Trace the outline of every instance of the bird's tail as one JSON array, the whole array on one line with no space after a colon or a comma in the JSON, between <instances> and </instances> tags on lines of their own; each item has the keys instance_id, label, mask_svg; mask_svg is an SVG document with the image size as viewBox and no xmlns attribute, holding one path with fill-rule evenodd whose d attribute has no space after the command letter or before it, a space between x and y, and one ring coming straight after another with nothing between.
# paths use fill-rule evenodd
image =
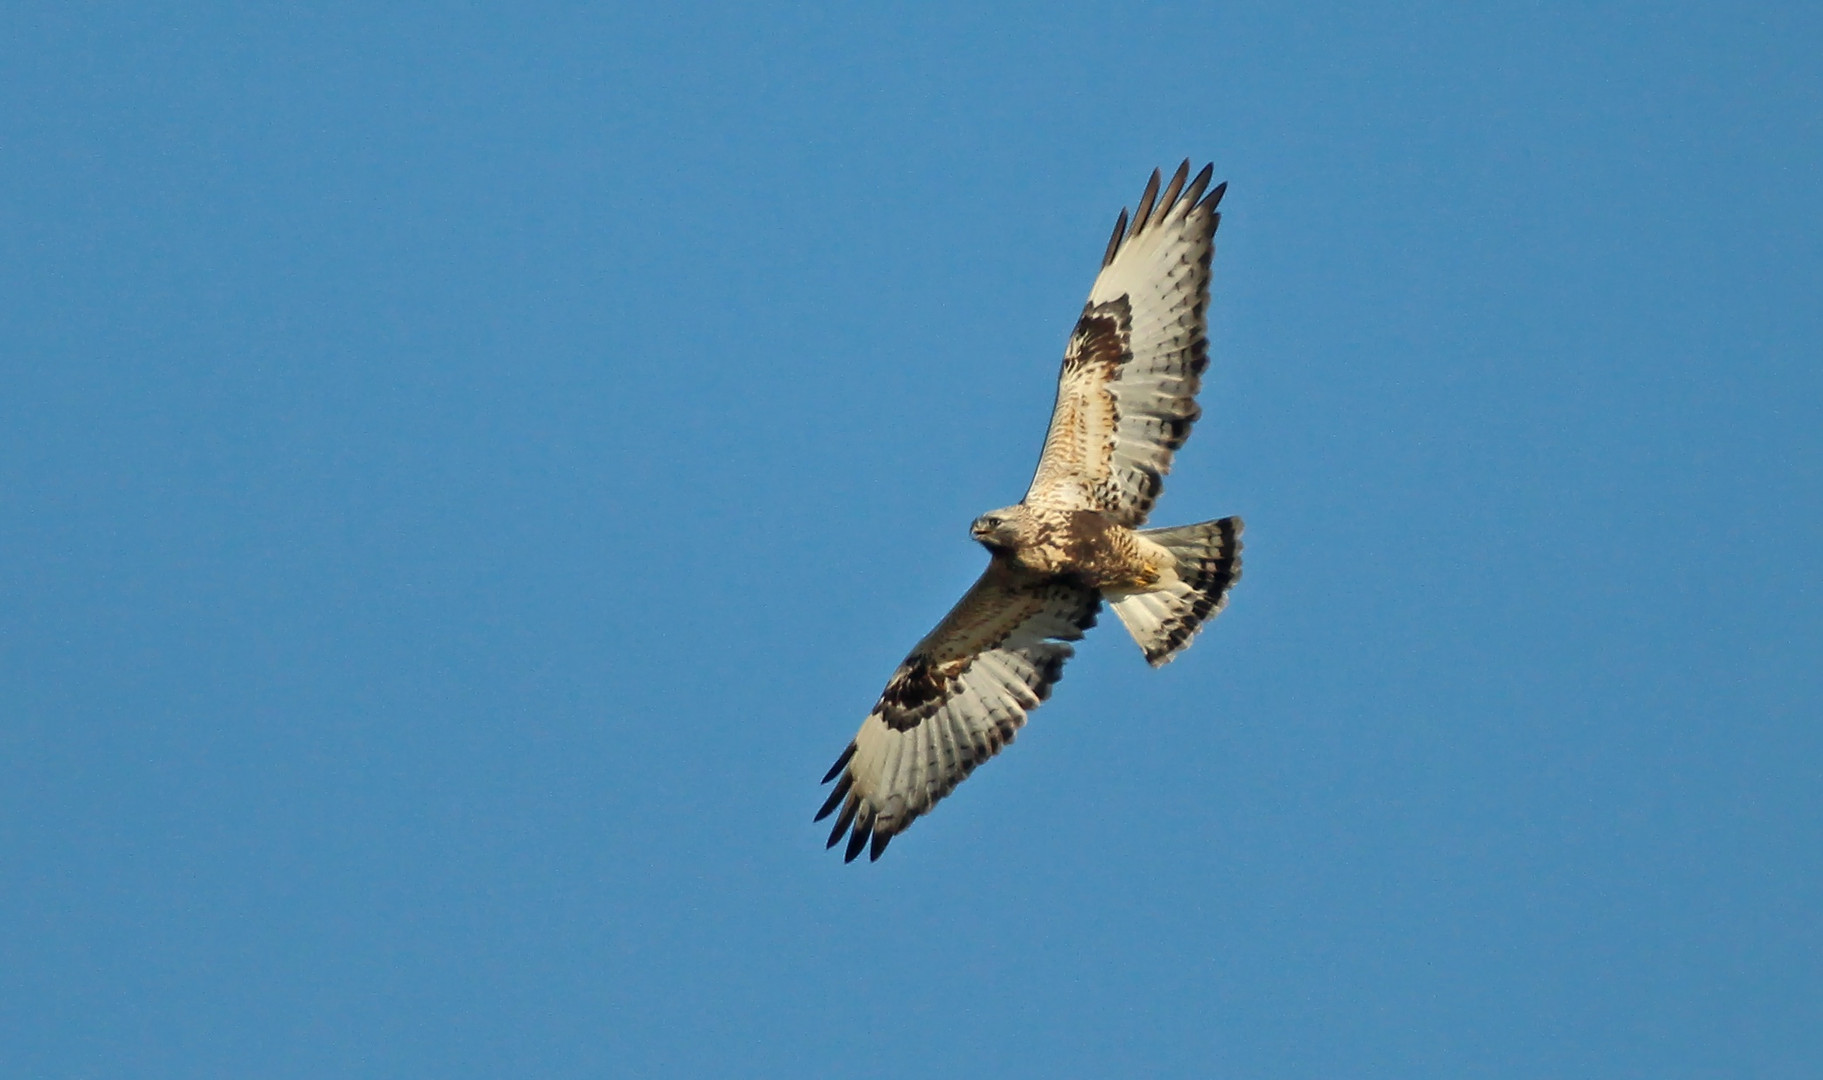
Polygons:
<instances>
[{"instance_id":1,"label":"bird's tail","mask_svg":"<svg viewBox=\"0 0 1823 1080\"><path fill-rule=\"evenodd\" d=\"M1229 588L1239 579L1242 521L1237 516L1190 525L1142 531L1140 535L1168 550L1176 559L1174 574L1167 574L1157 587L1145 592L1108 592L1105 597L1154 667L1161 666L1187 647L1202 625L1222 610Z\"/></svg>"}]
</instances>

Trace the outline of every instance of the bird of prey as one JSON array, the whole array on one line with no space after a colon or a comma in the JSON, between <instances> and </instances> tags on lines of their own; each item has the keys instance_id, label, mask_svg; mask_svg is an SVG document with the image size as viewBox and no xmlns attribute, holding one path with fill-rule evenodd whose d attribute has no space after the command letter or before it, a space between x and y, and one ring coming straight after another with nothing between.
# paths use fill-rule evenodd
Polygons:
<instances>
[{"instance_id":1,"label":"bird of prey","mask_svg":"<svg viewBox=\"0 0 1823 1080\"><path fill-rule=\"evenodd\" d=\"M975 518L970 533L992 556L986 571L950 612L902 661L852 741L823 779L836 785L815 820L837 814L827 847L847 836L845 862L867 849L877 860L889 842L1013 738L1031 710L1047 698L1065 663L1106 599L1154 667L1170 661L1221 608L1239 575L1242 521L1234 517L1165 529L1141 529L1161 489L1163 476L1201 413L1195 399L1207 361L1206 316L1211 257L1225 183L1207 192L1212 165L1189 180L1186 160L1160 194L1160 174L1154 170L1130 221L1123 208L1064 356L1052 418L1033 482L1020 503Z\"/></svg>"}]
</instances>

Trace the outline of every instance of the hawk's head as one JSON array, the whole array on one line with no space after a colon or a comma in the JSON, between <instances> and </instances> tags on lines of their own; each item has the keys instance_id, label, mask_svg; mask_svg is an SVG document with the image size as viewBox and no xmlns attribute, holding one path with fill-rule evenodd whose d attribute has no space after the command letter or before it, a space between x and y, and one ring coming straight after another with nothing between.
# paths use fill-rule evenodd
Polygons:
<instances>
[{"instance_id":1,"label":"hawk's head","mask_svg":"<svg viewBox=\"0 0 1823 1080\"><path fill-rule=\"evenodd\" d=\"M1015 505L986 513L975 519L971 526L971 536L991 550L1013 550L1021 545L1026 517L1024 506Z\"/></svg>"}]
</instances>

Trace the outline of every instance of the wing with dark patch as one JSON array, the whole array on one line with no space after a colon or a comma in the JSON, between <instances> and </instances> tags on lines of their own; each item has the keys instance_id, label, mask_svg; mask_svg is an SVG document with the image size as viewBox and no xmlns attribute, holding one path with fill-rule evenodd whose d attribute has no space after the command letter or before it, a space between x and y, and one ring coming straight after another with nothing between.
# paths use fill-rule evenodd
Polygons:
<instances>
[{"instance_id":1,"label":"wing with dark patch","mask_svg":"<svg viewBox=\"0 0 1823 1080\"><path fill-rule=\"evenodd\" d=\"M1076 640L1094 623L1101 599L1095 590L1070 581L1025 579L997 559L948 615L900 664L852 743L823 780L837 784L817 815L817 821L840 811L828 841L831 848L848 833L845 859L852 861L865 847L876 860L892 838L946 795L981 763L1011 742L1030 710L1048 697Z\"/></svg>"},{"instance_id":2,"label":"wing with dark patch","mask_svg":"<svg viewBox=\"0 0 1823 1080\"><path fill-rule=\"evenodd\" d=\"M1187 160L1159 198L1159 175L1155 171L1130 226L1124 210L1110 240L1102 268L1066 350L1052 419L1035 477L1025 499L1028 504L1101 511L1122 525L1142 525L1162 489L1162 479L1200 414L1195 398L1207 360L1206 317L1210 264L1224 183L1204 197L1213 169L1208 165L1186 186Z\"/></svg>"}]
</instances>

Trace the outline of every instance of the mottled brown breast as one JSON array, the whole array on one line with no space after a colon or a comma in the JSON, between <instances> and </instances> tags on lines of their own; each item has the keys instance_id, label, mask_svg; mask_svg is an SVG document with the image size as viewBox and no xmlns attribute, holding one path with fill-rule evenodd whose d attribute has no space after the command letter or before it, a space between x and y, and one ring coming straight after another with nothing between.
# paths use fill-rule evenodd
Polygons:
<instances>
[{"instance_id":1,"label":"mottled brown breast","mask_svg":"<svg viewBox=\"0 0 1823 1080\"><path fill-rule=\"evenodd\" d=\"M1069 512L1064 545L1067 561L1073 570L1085 583L1097 588L1130 588L1151 586L1158 580L1159 572L1141 557L1131 530L1112 521L1098 511L1079 510Z\"/></svg>"}]
</instances>

